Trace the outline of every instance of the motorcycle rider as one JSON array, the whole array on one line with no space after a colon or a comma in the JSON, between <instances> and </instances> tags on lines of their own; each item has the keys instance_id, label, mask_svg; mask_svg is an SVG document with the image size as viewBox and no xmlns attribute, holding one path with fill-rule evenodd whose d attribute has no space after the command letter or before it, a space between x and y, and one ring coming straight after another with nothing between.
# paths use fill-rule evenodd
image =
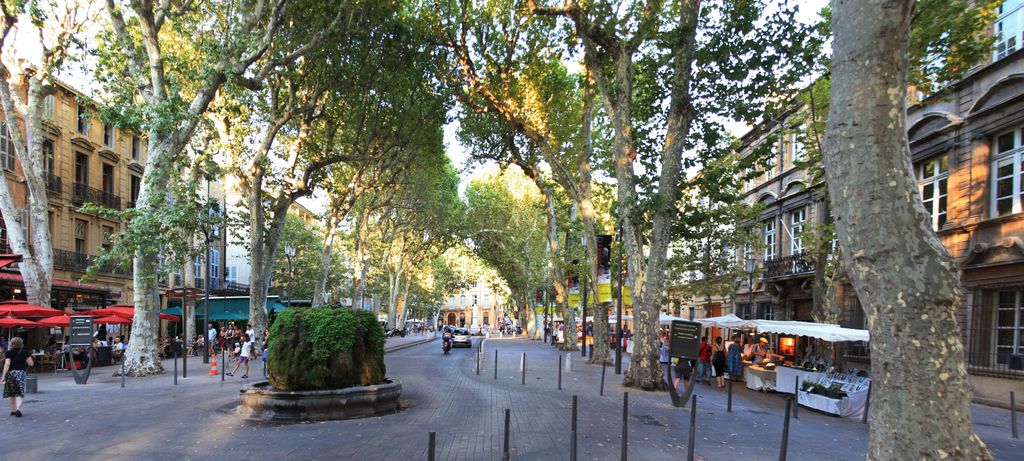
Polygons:
<instances>
[{"instance_id":1,"label":"motorcycle rider","mask_svg":"<svg viewBox=\"0 0 1024 461\"><path fill-rule=\"evenodd\" d=\"M446 326L443 331L442 340L442 346L447 349L451 347L451 343L453 339L452 332L450 328Z\"/></svg>"}]
</instances>

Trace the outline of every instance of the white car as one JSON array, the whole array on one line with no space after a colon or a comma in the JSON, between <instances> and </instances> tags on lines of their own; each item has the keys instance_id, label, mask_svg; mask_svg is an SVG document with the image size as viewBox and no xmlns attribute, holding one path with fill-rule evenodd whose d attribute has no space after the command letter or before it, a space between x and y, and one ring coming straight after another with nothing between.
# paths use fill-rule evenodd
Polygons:
<instances>
[{"instance_id":1,"label":"white car","mask_svg":"<svg viewBox=\"0 0 1024 461\"><path fill-rule=\"evenodd\" d=\"M468 329L464 328L458 328L453 331L453 338L452 347L465 347L469 348L472 347L472 337Z\"/></svg>"}]
</instances>

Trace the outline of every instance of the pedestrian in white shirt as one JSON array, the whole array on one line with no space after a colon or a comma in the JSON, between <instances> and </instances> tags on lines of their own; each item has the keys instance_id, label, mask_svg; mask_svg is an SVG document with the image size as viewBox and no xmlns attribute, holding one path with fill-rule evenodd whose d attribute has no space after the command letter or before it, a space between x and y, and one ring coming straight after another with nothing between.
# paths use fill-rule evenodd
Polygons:
<instances>
[{"instance_id":1,"label":"pedestrian in white shirt","mask_svg":"<svg viewBox=\"0 0 1024 461\"><path fill-rule=\"evenodd\" d=\"M243 363L245 366L245 373L241 378L248 378L249 368L249 361L253 345L251 338L248 334L243 334L240 344L236 348L235 353L239 355L239 360L232 371L225 374L228 376L234 376L234 372L236 372Z\"/></svg>"}]
</instances>

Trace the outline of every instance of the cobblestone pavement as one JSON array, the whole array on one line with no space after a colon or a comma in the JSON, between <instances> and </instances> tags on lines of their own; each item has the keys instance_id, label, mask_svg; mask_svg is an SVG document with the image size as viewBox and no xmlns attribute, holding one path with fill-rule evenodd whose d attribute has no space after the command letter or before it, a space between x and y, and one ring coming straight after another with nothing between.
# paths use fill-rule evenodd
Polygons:
<instances>
[{"instance_id":1,"label":"cobblestone pavement","mask_svg":"<svg viewBox=\"0 0 1024 461\"><path fill-rule=\"evenodd\" d=\"M258 380L207 376L199 361L190 361L190 377L174 387L172 374L128 380L123 390L109 368L96 369L88 385L76 386L68 373L39 375L39 393L28 396L24 418L0 417L0 448L20 459L231 459L297 459L426 460L428 431L437 431L437 460L500 460L504 409L511 409L510 445L513 459L563 460L569 457L571 396L578 395L579 460L620 459L623 387L612 367L606 369L605 396L599 395L601 367L584 365L578 352L573 354L574 371L562 375L562 390L557 390L558 351L538 341L493 337L482 344L483 367L477 376L474 361L476 349L456 349L445 357L436 341L387 353L388 375L402 379L404 411L396 414L356 420L285 425L254 424L233 415L241 386ZM734 385L733 413L726 412L726 392L700 385L695 448L698 459L778 460L785 399L779 395L755 393ZM628 446L630 460L677 460L686 458L690 410L672 407L667 394L631 390L629 395ZM788 457L795 460L863 460L868 428L857 420L837 418L801 408L798 419L792 421ZM1020 459L1021 443L1010 439L1008 411L988 407L974 406L976 429L1000 459ZM522 385L519 364L524 351L527 355L526 383ZM389 346L413 343L415 336L389 342ZM498 351L497 380L494 376L494 350ZM258 364L251 374L262 375Z\"/></svg>"}]
</instances>

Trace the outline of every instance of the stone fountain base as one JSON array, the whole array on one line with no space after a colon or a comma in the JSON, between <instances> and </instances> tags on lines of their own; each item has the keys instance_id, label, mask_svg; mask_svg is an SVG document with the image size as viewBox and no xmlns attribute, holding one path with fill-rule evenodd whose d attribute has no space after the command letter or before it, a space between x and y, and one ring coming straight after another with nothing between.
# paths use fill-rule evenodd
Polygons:
<instances>
[{"instance_id":1,"label":"stone fountain base","mask_svg":"<svg viewBox=\"0 0 1024 461\"><path fill-rule=\"evenodd\" d=\"M276 391L265 381L243 388L240 392L241 404L238 412L253 420L280 422L294 422L351 419L392 413L399 410L399 397L401 393L401 381L395 378L386 378L383 384L331 390L309 391Z\"/></svg>"}]
</instances>

